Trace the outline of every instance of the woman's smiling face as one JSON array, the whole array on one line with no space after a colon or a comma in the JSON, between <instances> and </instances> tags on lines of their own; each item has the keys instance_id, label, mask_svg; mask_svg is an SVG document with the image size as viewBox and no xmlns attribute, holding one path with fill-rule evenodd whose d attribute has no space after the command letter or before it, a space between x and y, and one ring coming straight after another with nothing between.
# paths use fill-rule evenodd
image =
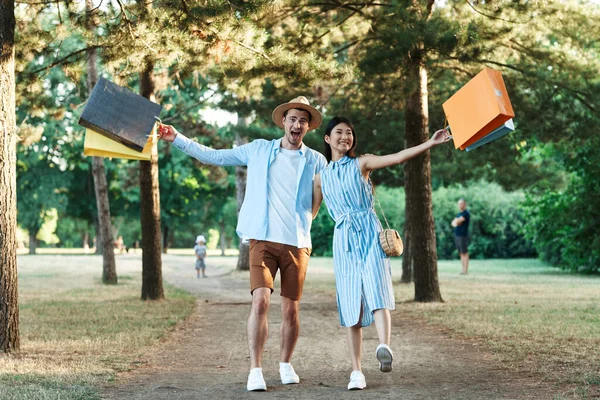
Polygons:
<instances>
[{"instance_id":1,"label":"woman's smiling face","mask_svg":"<svg viewBox=\"0 0 600 400\"><path fill-rule=\"evenodd\" d=\"M333 151L344 154L348 152L353 146L353 138L352 129L345 123L340 123L333 128L330 135L325 137L326 142L330 145Z\"/></svg>"}]
</instances>

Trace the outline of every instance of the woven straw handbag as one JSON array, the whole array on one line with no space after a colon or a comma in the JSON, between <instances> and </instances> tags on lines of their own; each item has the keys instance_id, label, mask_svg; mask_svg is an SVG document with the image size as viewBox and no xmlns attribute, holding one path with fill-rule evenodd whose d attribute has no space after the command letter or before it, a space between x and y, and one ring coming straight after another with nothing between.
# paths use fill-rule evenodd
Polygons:
<instances>
[{"instance_id":1,"label":"woven straw handbag","mask_svg":"<svg viewBox=\"0 0 600 400\"><path fill-rule=\"evenodd\" d=\"M402 255L403 251L403 243L397 230L389 228L389 225L387 229L382 230L379 234L379 237L381 245L386 255L391 256L389 257Z\"/></svg>"},{"instance_id":2,"label":"woven straw handbag","mask_svg":"<svg viewBox=\"0 0 600 400\"><path fill-rule=\"evenodd\" d=\"M390 257L402 255L403 251L403 243L401 238L397 230L390 228L389 224L385 215L382 207L375 193L374 187L372 184L373 190L373 195L376 200L386 224L387 228L382 230L379 234L380 243L386 255Z\"/></svg>"}]
</instances>

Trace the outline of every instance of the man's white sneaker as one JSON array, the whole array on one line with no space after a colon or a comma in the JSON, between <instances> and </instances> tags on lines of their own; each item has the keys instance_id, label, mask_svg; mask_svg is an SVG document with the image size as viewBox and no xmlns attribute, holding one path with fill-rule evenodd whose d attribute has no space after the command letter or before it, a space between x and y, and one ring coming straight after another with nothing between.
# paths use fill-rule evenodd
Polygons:
<instances>
[{"instance_id":1,"label":"man's white sneaker","mask_svg":"<svg viewBox=\"0 0 600 400\"><path fill-rule=\"evenodd\" d=\"M266 391L267 389L266 384L264 380L262 372L262 368L253 368L250 372L248 377L247 386L247 391Z\"/></svg>"},{"instance_id":2,"label":"man's white sneaker","mask_svg":"<svg viewBox=\"0 0 600 400\"><path fill-rule=\"evenodd\" d=\"M361 390L365 388L366 386L366 381L364 376L362 372L360 371L352 371L350 378L350 381L348 385L348 390Z\"/></svg>"},{"instance_id":3,"label":"man's white sneaker","mask_svg":"<svg viewBox=\"0 0 600 400\"><path fill-rule=\"evenodd\" d=\"M379 344L376 350L376 356L379 362L379 367L381 372L392 372L393 355L392 351L388 345L384 344Z\"/></svg>"},{"instance_id":4,"label":"man's white sneaker","mask_svg":"<svg viewBox=\"0 0 600 400\"><path fill-rule=\"evenodd\" d=\"M287 363L280 363L280 375L282 383L283 384L296 384L300 382L299 376L296 374L291 364Z\"/></svg>"}]
</instances>

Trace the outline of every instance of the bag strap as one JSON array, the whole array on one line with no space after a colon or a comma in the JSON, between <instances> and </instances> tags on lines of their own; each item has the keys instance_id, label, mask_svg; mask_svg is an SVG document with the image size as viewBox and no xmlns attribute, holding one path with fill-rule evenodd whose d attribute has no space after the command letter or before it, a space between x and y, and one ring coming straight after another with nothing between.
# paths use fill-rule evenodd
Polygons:
<instances>
[{"instance_id":1,"label":"bag strap","mask_svg":"<svg viewBox=\"0 0 600 400\"><path fill-rule=\"evenodd\" d=\"M371 180L370 175L369 176L368 181L371 185L373 189L373 195L376 200L379 207L382 215L385 221L386 225L388 229L391 229L389 224L382 207L378 198L376 195L376 192L375 187Z\"/></svg>"},{"instance_id":2,"label":"bag strap","mask_svg":"<svg viewBox=\"0 0 600 400\"><path fill-rule=\"evenodd\" d=\"M388 229L391 229L382 207L377 196L376 195L375 187L371 180L370 173L369 173L367 181L371 186L373 189L373 193L372 191L373 196L377 202L378 205L380 209L382 215L385 221L386 225ZM362 173L359 167L358 158L356 158L356 165L358 169L359 175L360 173L362 177ZM367 187L364 186L366 191L368 195L368 192Z\"/></svg>"}]
</instances>

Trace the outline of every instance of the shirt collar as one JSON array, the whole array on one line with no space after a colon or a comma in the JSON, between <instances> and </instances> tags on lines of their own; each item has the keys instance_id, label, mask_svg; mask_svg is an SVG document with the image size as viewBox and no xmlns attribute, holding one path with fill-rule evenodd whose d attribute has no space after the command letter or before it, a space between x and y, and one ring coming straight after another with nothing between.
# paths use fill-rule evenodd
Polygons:
<instances>
[{"instance_id":1,"label":"shirt collar","mask_svg":"<svg viewBox=\"0 0 600 400\"><path fill-rule=\"evenodd\" d=\"M280 151L281 147L282 138L281 138L279 139L278 139L274 142L273 151L272 155L274 156ZM301 156L305 156L307 152L308 147L303 142L300 149L299 148L299 153Z\"/></svg>"},{"instance_id":2,"label":"shirt collar","mask_svg":"<svg viewBox=\"0 0 600 400\"><path fill-rule=\"evenodd\" d=\"M332 161L329 163L329 167L334 168L338 165L342 165L348 163L348 162L353 159L347 155L336 161Z\"/></svg>"}]
</instances>

